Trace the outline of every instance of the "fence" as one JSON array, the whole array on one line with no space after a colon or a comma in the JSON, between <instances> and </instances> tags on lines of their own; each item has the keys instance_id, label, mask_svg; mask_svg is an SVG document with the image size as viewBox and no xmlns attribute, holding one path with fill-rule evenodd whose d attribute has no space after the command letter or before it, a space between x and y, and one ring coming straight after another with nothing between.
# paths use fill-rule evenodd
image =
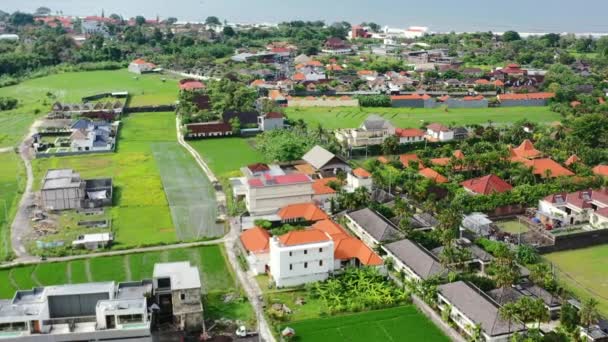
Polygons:
<instances>
[{"instance_id":1,"label":"fence","mask_svg":"<svg viewBox=\"0 0 608 342\"><path fill-rule=\"evenodd\" d=\"M142 106L134 107L129 107L125 108L125 113L136 113L157 112L168 112L175 111L176 109L176 105L172 104L168 104L166 105Z\"/></svg>"},{"instance_id":2,"label":"fence","mask_svg":"<svg viewBox=\"0 0 608 342\"><path fill-rule=\"evenodd\" d=\"M417 306L424 315L432 321L435 325L441 329L443 333L447 335L452 341L461 342L467 341L457 332L446 323L441 318L437 313L422 300L415 295L412 295L412 300L413 304Z\"/></svg>"}]
</instances>

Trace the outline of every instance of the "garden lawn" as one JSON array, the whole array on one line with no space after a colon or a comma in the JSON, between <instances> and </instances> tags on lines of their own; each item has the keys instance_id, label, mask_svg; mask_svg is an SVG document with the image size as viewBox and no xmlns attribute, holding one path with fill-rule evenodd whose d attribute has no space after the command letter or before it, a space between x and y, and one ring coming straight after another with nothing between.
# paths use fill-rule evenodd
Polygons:
<instances>
[{"instance_id":1,"label":"garden lawn","mask_svg":"<svg viewBox=\"0 0 608 342\"><path fill-rule=\"evenodd\" d=\"M521 223L517 220L510 220L506 221L500 221L496 222L496 225L503 231L512 234L526 233L529 229L528 228L525 224Z\"/></svg>"},{"instance_id":2,"label":"garden lawn","mask_svg":"<svg viewBox=\"0 0 608 342\"><path fill-rule=\"evenodd\" d=\"M84 178L112 177L114 187L114 196L113 207L109 209L112 219L112 229L115 235L115 247L131 247L162 243L172 243L178 240L174 227L169 206L162 183L158 164L154 156L153 146L160 142L175 143L175 117L172 113L134 114L124 118L120 128L117 152L65 157L56 157L34 160L32 164L35 177L34 186L39 189L44 175L48 169L61 168L72 168ZM67 240L71 239L82 233L75 229L69 234L60 238Z\"/></svg>"},{"instance_id":3,"label":"garden lawn","mask_svg":"<svg viewBox=\"0 0 608 342\"><path fill-rule=\"evenodd\" d=\"M384 341L450 341L447 337L429 320L413 306L409 305L381 310L307 320L288 323L296 332L296 341L326 341L330 342L341 341L355 342Z\"/></svg>"},{"instance_id":4,"label":"garden lawn","mask_svg":"<svg viewBox=\"0 0 608 342\"><path fill-rule=\"evenodd\" d=\"M511 123L522 119L526 119L535 122L548 122L559 121L562 117L558 114L550 111L549 107L516 107L469 109L450 109L446 111L440 108L425 109L421 108L370 108L348 107L318 107L304 108L292 107L287 109L286 114L291 121L301 119L314 127L320 124L326 129L349 128L359 127L368 115L377 114L390 121L397 127L420 127L423 121L429 123L438 122L447 125L453 124L457 125L486 124L490 119L493 123L504 124Z\"/></svg>"},{"instance_id":5,"label":"garden lawn","mask_svg":"<svg viewBox=\"0 0 608 342\"><path fill-rule=\"evenodd\" d=\"M551 262L558 268L557 271L558 280L562 283L570 290L582 298L592 297L596 299L600 302L599 308L604 315L608 315L608 278L606 275L606 267L608 259L608 244L594 247L554 253L544 255L545 258Z\"/></svg>"},{"instance_id":6,"label":"garden lawn","mask_svg":"<svg viewBox=\"0 0 608 342\"><path fill-rule=\"evenodd\" d=\"M15 86L0 88L0 97L6 96L18 99L20 103L18 108L10 111L0 112L0 147L16 145L24 136L35 119L45 114L55 101L72 102L79 102L82 97L104 92L121 91L128 91L131 96L130 106L169 104L175 103L178 93L177 80L165 75L135 75L125 69L121 70L62 73L25 81Z\"/></svg>"},{"instance_id":7,"label":"garden lawn","mask_svg":"<svg viewBox=\"0 0 608 342\"><path fill-rule=\"evenodd\" d=\"M11 252L10 235L10 226L19 202L26 181L23 164L19 156L12 152L0 153L0 260L6 259Z\"/></svg>"},{"instance_id":8,"label":"garden lawn","mask_svg":"<svg viewBox=\"0 0 608 342\"><path fill-rule=\"evenodd\" d=\"M238 172L240 168L249 164L265 161L264 156L252 147L253 139L249 139L233 137L222 138L195 140L187 141L191 146L198 151L201 156L209 166L217 178L224 178L232 176L239 176Z\"/></svg>"}]
</instances>

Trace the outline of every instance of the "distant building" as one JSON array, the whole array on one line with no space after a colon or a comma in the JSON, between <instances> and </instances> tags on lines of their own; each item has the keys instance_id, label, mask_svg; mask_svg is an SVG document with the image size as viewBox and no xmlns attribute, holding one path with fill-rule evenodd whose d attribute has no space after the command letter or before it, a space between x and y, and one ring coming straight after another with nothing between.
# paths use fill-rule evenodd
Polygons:
<instances>
[{"instance_id":1,"label":"distant building","mask_svg":"<svg viewBox=\"0 0 608 342\"><path fill-rule=\"evenodd\" d=\"M15 34L0 34L0 40L14 41L18 41L19 40L19 36Z\"/></svg>"},{"instance_id":2,"label":"distant building","mask_svg":"<svg viewBox=\"0 0 608 342\"><path fill-rule=\"evenodd\" d=\"M337 130L335 133L337 140L341 143L345 143L350 147L361 147L373 145L381 145L384 141L387 138L395 135L395 127L388 121L377 115L370 115L362 124L359 128Z\"/></svg>"},{"instance_id":3,"label":"distant building","mask_svg":"<svg viewBox=\"0 0 608 342\"><path fill-rule=\"evenodd\" d=\"M414 94L410 95L399 95L391 96L391 103L392 107L398 107L421 108L434 108L436 105L436 100L430 96L426 94L423 95L419 94Z\"/></svg>"},{"instance_id":4,"label":"distant building","mask_svg":"<svg viewBox=\"0 0 608 342\"><path fill-rule=\"evenodd\" d=\"M441 142L450 141L454 139L454 131L447 127L439 123L433 123L427 126L427 138L431 141L437 141Z\"/></svg>"},{"instance_id":5,"label":"distant building","mask_svg":"<svg viewBox=\"0 0 608 342\"><path fill-rule=\"evenodd\" d=\"M486 176L467 180L461 183L464 189L468 192L475 195L489 195L495 193L501 193L510 191L513 187L499 177L495 175L491 174Z\"/></svg>"},{"instance_id":6,"label":"distant building","mask_svg":"<svg viewBox=\"0 0 608 342\"><path fill-rule=\"evenodd\" d=\"M371 193L373 187L373 183L372 174L362 168L357 168L347 174L347 183L344 189L349 192L354 192L358 188L363 187L367 189Z\"/></svg>"},{"instance_id":7,"label":"distant building","mask_svg":"<svg viewBox=\"0 0 608 342\"><path fill-rule=\"evenodd\" d=\"M337 55L342 55L351 54L353 51L350 45L346 42L339 38L334 37L327 39L322 48L322 52L326 54Z\"/></svg>"},{"instance_id":8,"label":"distant building","mask_svg":"<svg viewBox=\"0 0 608 342\"><path fill-rule=\"evenodd\" d=\"M608 189L599 189L597 190L590 189L569 193L559 193L550 195L539 201L537 216L543 224L555 228L577 225L588 223L595 229L608 229Z\"/></svg>"},{"instance_id":9,"label":"distant building","mask_svg":"<svg viewBox=\"0 0 608 342\"><path fill-rule=\"evenodd\" d=\"M76 248L84 248L90 250L95 250L104 248L110 245L113 241L113 237L111 233L100 233L98 234L88 234L80 235L77 239L72 242L72 246Z\"/></svg>"},{"instance_id":10,"label":"distant building","mask_svg":"<svg viewBox=\"0 0 608 342\"><path fill-rule=\"evenodd\" d=\"M548 105L549 100L555 97L555 93L550 93L547 92L543 93L536 93L514 94L501 94L497 96L498 101L502 107L520 106L544 106Z\"/></svg>"},{"instance_id":11,"label":"distant building","mask_svg":"<svg viewBox=\"0 0 608 342\"><path fill-rule=\"evenodd\" d=\"M343 158L332 153L320 146L316 145L301 158L307 163L311 165L315 172L327 174L335 174L340 171L345 172L349 172L351 168L350 167L347 161L343 159Z\"/></svg>"},{"instance_id":12,"label":"distant building","mask_svg":"<svg viewBox=\"0 0 608 342\"><path fill-rule=\"evenodd\" d=\"M425 280L431 277L438 276L444 276L448 273L448 269L444 267L432 253L422 246L417 243L407 239L386 244L382 247L388 257L392 258L395 263L395 269L399 271L404 271L406 275L407 279L418 281Z\"/></svg>"},{"instance_id":13,"label":"distant building","mask_svg":"<svg viewBox=\"0 0 608 342\"><path fill-rule=\"evenodd\" d=\"M419 142L423 142L425 139L426 132L422 130L414 128L396 128L395 131L396 136L399 138L399 144L406 144Z\"/></svg>"},{"instance_id":14,"label":"distant building","mask_svg":"<svg viewBox=\"0 0 608 342\"><path fill-rule=\"evenodd\" d=\"M261 131L268 131L278 129L284 129L284 114L277 112L271 112L258 116L258 126Z\"/></svg>"},{"instance_id":15,"label":"distant building","mask_svg":"<svg viewBox=\"0 0 608 342\"><path fill-rule=\"evenodd\" d=\"M133 61L129 64L128 69L129 71L133 73L140 74L148 73L156 71L158 68L155 64L148 62L143 59L140 58Z\"/></svg>"},{"instance_id":16,"label":"distant building","mask_svg":"<svg viewBox=\"0 0 608 342\"><path fill-rule=\"evenodd\" d=\"M223 122L219 121L214 121L210 122L198 123L193 123L185 125L186 131L185 137L189 139L216 137L229 136L233 135L232 126L228 123Z\"/></svg>"},{"instance_id":17,"label":"distant building","mask_svg":"<svg viewBox=\"0 0 608 342\"><path fill-rule=\"evenodd\" d=\"M395 240L400 238L401 234L393 224L393 223L381 215L368 208L362 209L345 214L346 224L352 232L369 246L374 247L382 243Z\"/></svg>"}]
</instances>

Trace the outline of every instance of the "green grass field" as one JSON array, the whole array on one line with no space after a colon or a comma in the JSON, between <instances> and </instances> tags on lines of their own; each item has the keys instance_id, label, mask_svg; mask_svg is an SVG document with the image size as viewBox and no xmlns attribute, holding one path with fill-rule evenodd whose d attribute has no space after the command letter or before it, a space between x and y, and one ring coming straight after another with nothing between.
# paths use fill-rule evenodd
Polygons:
<instances>
[{"instance_id":1,"label":"green grass field","mask_svg":"<svg viewBox=\"0 0 608 342\"><path fill-rule=\"evenodd\" d=\"M154 157L159 168L164 190L167 196L178 240L188 240L207 237L219 237L224 235L224 225L216 223L218 213L214 190L212 185L207 177L188 152L176 142L153 143L152 148Z\"/></svg>"},{"instance_id":2,"label":"green grass field","mask_svg":"<svg viewBox=\"0 0 608 342\"><path fill-rule=\"evenodd\" d=\"M237 299L225 304L224 299L225 294L240 294L240 287L227 261L224 250L223 245L211 245L195 248L166 250L159 252L153 252L75 260L68 262L47 263L10 268L0 270L0 299L8 299L12 298L16 290L30 289L36 286L40 286L99 281L113 281L120 282L134 280L151 279L154 264L158 262L189 261L199 269L203 291L207 296L204 301L206 318L220 318L237 319L250 322L256 319L251 306L246 300Z\"/></svg>"},{"instance_id":3,"label":"green grass field","mask_svg":"<svg viewBox=\"0 0 608 342\"><path fill-rule=\"evenodd\" d=\"M11 251L10 238L10 226L20 199L20 196L25 186L26 179L24 172L24 167L20 157L12 152L0 153L0 260L5 259Z\"/></svg>"},{"instance_id":4,"label":"green grass field","mask_svg":"<svg viewBox=\"0 0 608 342\"><path fill-rule=\"evenodd\" d=\"M37 117L45 115L55 101L74 102L79 102L82 97L102 92L127 91L132 95L130 104L131 106L175 103L178 93L177 80L165 75L135 75L125 70L64 73L25 81L15 86L0 88L0 97L6 96L18 99L20 103L19 108L9 111L0 112L0 147L16 145L27 132L29 127ZM163 83L162 78L167 78ZM36 109L39 113L35 114Z\"/></svg>"},{"instance_id":5,"label":"green grass field","mask_svg":"<svg viewBox=\"0 0 608 342\"><path fill-rule=\"evenodd\" d=\"M320 124L326 129L349 128L358 127L369 114L377 114L392 122L397 127L419 127L423 120L430 123L435 122L446 124L464 125L471 124L484 124L490 120L495 123L511 123L522 119L526 119L536 122L548 122L559 121L562 117L558 114L550 111L549 107L515 107L472 109L450 109L446 112L440 108L429 109L417 108L370 108L344 107L326 108L322 107L314 108L292 108L287 109L286 113L290 120L302 119L313 127Z\"/></svg>"},{"instance_id":6,"label":"green grass field","mask_svg":"<svg viewBox=\"0 0 608 342\"><path fill-rule=\"evenodd\" d=\"M342 341L354 342L383 341L449 341L449 339L421 313L417 311L415 307L410 305L375 311L321 318L289 323L289 326L295 329L296 335L295 341L325 341L329 342Z\"/></svg>"},{"instance_id":7,"label":"green grass field","mask_svg":"<svg viewBox=\"0 0 608 342\"><path fill-rule=\"evenodd\" d=\"M110 210L112 218L112 228L115 232L116 246L130 247L161 242L176 242L177 238L156 159L154 158L152 146L161 142L176 143L175 118L172 113L135 114L123 119L119 134L118 148L116 153L94 154L79 156L37 159L32 162L35 177L34 186L36 191L41 185L41 181L48 169L63 168L72 168L84 178L112 177L114 185L114 205ZM80 233L77 229L70 234L75 235ZM66 240L74 236L65 236Z\"/></svg>"},{"instance_id":8,"label":"green grass field","mask_svg":"<svg viewBox=\"0 0 608 342\"><path fill-rule=\"evenodd\" d=\"M251 139L231 137L229 138L196 140L188 141L191 146L196 149L207 163L217 177L238 176L238 170L242 167L253 163L265 161L263 155L258 151L253 148Z\"/></svg>"},{"instance_id":9,"label":"green grass field","mask_svg":"<svg viewBox=\"0 0 608 342\"><path fill-rule=\"evenodd\" d=\"M544 255L544 257L559 268L557 273L559 281L566 285L567 288L582 298L592 297L596 299L600 302L599 308L604 315L608 315L608 278L606 275L606 268L608 257L608 245L604 245L594 247L569 251L560 252Z\"/></svg>"},{"instance_id":10,"label":"green grass field","mask_svg":"<svg viewBox=\"0 0 608 342\"><path fill-rule=\"evenodd\" d=\"M528 231L529 230L527 226L525 224L521 223L517 220L509 220L507 221L500 221L496 222L496 224L502 231L513 234L524 233Z\"/></svg>"}]
</instances>

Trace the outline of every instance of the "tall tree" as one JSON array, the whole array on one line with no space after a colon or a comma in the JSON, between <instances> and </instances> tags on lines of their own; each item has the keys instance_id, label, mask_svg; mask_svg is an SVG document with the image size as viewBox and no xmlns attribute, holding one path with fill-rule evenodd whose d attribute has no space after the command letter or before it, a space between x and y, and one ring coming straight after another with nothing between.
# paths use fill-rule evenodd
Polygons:
<instances>
[{"instance_id":1,"label":"tall tree","mask_svg":"<svg viewBox=\"0 0 608 342\"><path fill-rule=\"evenodd\" d=\"M579 313L580 317L580 323L589 328L593 324L597 322L600 316L598 308L599 302L594 298L590 298L585 299L582 303L582 305Z\"/></svg>"}]
</instances>

